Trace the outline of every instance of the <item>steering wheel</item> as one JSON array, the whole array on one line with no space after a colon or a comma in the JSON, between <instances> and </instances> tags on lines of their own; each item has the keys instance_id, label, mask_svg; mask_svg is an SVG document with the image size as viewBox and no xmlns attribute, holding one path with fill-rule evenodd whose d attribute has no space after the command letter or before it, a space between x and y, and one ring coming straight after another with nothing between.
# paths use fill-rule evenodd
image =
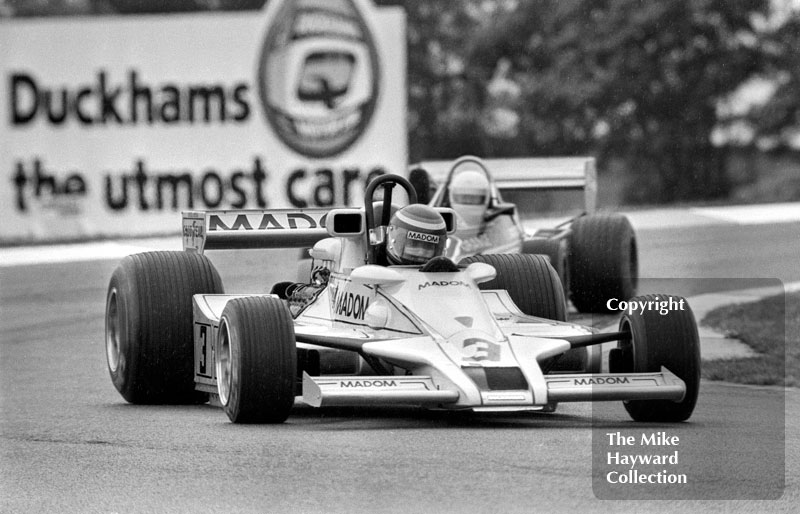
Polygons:
<instances>
[{"instance_id":1,"label":"steering wheel","mask_svg":"<svg viewBox=\"0 0 800 514\"><path fill-rule=\"evenodd\" d=\"M417 194L410 182L402 176L391 174L386 174L373 179L367 186L365 194L366 234L367 234L368 262L375 263L376 248L382 246L385 238L385 229L391 220L392 194L393 188L399 184L407 193L410 205L417 203ZM380 219L376 221L376 216L373 206L375 192L379 187L383 189L383 204Z\"/></svg>"}]
</instances>

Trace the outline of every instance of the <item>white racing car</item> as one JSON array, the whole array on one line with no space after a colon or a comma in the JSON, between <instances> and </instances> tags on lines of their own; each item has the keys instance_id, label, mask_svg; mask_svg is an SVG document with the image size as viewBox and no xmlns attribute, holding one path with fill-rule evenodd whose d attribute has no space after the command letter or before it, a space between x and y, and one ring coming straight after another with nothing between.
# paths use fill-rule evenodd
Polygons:
<instances>
[{"instance_id":1,"label":"white racing car","mask_svg":"<svg viewBox=\"0 0 800 514\"><path fill-rule=\"evenodd\" d=\"M603 333L555 319L565 310L562 286L550 263L543 256L520 254L478 256L458 266L445 256L429 256L456 227L452 209L412 205L395 213L391 205L392 188L400 184L414 203L416 194L406 178L386 174L368 185L364 209L188 212L183 217L184 252L153 252L126 256L112 275L107 295L105 344L111 380L125 399L133 403L203 403L212 395L234 423L281 423L297 401L313 406L412 404L433 408L484 411L551 411L558 402L621 400L634 420L678 422L690 418L698 395L700 364L697 330L691 310L671 310L666 316L649 309L622 315L618 331ZM308 283L278 283L271 294L224 294L220 277L204 251L220 248L277 248L312 246L313 271ZM395 231L410 207L424 207L437 218L426 237L412 231ZM587 369L579 373L554 372L563 356L579 348L591 348ZM400 243L402 252L421 262L416 265L386 265ZM603 364L599 344L617 341ZM681 300L667 295L650 295L636 301ZM372 202L377 189L383 189L383 205Z\"/></svg>"},{"instance_id":2,"label":"white racing car","mask_svg":"<svg viewBox=\"0 0 800 514\"><path fill-rule=\"evenodd\" d=\"M450 207L456 211L459 227L448 248L447 255L456 262L465 257L480 254L503 253L521 253L546 255L559 275L568 297L580 312L608 312L608 299L627 300L636 294L638 278L638 256L635 233L628 219L621 214L595 211L597 191L594 158L557 158L482 159L472 156L465 156L453 161L428 161L412 166L410 178L421 201L435 207ZM527 212L537 226L533 231L526 230L520 221L519 210ZM501 189L518 200L516 204L502 201ZM556 220L548 227L546 215L552 217L556 213ZM580 212L576 217L570 207L577 207ZM570 216L565 220L561 219L567 212Z\"/></svg>"}]
</instances>

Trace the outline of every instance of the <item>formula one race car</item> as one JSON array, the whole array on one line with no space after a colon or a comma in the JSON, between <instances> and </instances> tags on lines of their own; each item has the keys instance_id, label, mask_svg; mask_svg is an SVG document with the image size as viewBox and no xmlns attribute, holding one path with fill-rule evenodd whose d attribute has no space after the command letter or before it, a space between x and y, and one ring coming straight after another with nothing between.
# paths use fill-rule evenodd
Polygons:
<instances>
[{"instance_id":1,"label":"formula one race car","mask_svg":"<svg viewBox=\"0 0 800 514\"><path fill-rule=\"evenodd\" d=\"M620 400L635 421L681 421L690 418L698 395L700 362L697 329L691 310L634 310L622 316L617 332L603 333L559 320L566 306L559 278L545 257L526 254L479 255L462 264L424 251L443 243L432 235L393 231L404 210L392 212L392 188L401 185L414 205L415 193L407 179L387 174L368 184L364 209L221 211L183 213L183 252L153 252L126 256L112 275L107 295L105 344L111 380L125 399L133 403L203 403L212 396L235 423L280 423L287 419L295 402L319 406L414 404L432 408L483 411L552 411L558 402ZM297 248L312 244L312 276L308 283L276 283L272 294L225 294L219 274L203 251L221 248ZM456 232L456 217L451 209L415 205L433 213L436 222L425 222L443 237ZM587 369L556 373L563 355L581 348L592 349ZM386 257L399 242L420 265L387 265ZM636 300L653 303L682 300L665 294ZM600 343L618 342L602 364ZM373 201L380 187L384 203Z\"/></svg>"},{"instance_id":2,"label":"formula one race car","mask_svg":"<svg viewBox=\"0 0 800 514\"><path fill-rule=\"evenodd\" d=\"M422 162L412 167L410 178L420 198L432 206L453 208L457 214L459 227L449 246L447 255L456 262L467 256L495 253L520 253L546 255L557 272L573 305L581 312L606 312L608 299L626 300L636 294L638 275L638 260L635 234L629 221L623 215L610 213L595 213L596 195L596 180L593 158L485 159L472 156L464 156L453 162L437 161ZM547 192L581 192L580 214L557 224L554 228L540 227L528 234L520 222L519 209L534 207L533 202L560 203L545 196ZM520 204L503 202L500 189L520 197Z\"/></svg>"}]
</instances>

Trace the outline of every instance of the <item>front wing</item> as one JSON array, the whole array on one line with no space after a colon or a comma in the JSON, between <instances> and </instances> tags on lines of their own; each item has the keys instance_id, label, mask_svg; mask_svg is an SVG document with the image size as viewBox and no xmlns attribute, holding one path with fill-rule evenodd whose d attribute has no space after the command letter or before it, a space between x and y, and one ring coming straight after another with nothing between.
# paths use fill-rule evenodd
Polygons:
<instances>
[{"instance_id":1,"label":"front wing","mask_svg":"<svg viewBox=\"0 0 800 514\"><path fill-rule=\"evenodd\" d=\"M470 407L476 410L495 410L499 408L519 410L539 410L548 402L616 401L633 400L664 400L681 401L685 394L685 384L665 367L660 372L619 374L570 374L548 375L544 377L546 387L545 404L533 404L530 391L486 391L481 396L482 403L475 405L464 405L460 391L439 388L429 376L334 376L312 377L304 373L302 402L314 407L407 404L445 407L450 406Z\"/></svg>"},{"instance_id":2,"label":"front wing","mask_svg":"<svg viewBox=\"0 0 800 514\"><path fill-rule=\"evenodd\" d=\"M312 406L412 404L454 409L493 410L539 410L551 402L650 400L682 400L686 391L685 383L666 368L650 373L543 374L536 360L520 361L520 368L486 368L462 369L453 363L426 337L414 340L386 341L363 344L363 352L407 367L418 366L412 375L354 376L328 376L314 377L304 374L302 401ZM531 343L520 338L512 343L512 349L519 355L530 357L563 349L568 343L557 340L546 341L550 347L543 352L533 351ZM504 380L486 381L480 377L505 374L510 376L521 371L524 380Z\"/></svg>"}]
</instances>

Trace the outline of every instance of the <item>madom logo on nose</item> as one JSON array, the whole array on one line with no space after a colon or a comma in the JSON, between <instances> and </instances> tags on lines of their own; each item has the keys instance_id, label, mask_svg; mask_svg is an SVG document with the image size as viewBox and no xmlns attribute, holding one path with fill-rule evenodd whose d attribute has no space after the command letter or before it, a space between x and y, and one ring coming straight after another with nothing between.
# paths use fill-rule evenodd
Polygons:
<instances>
[{"instance_id":1,"label":"madom logo on nose","mask_svg":"<svg viewBox=\"0 0 800 514\"><path fill-rule=\"evenodd\" d=\"M379 91L379 63L374 41L363 16L353 0L283 0L269 26L262 50L258 75L259 93L267 120L279 138L293 150L307 157L324 158L339 154L354 144L364 131L374 111Z\"/></svg>"}]
</instances>

